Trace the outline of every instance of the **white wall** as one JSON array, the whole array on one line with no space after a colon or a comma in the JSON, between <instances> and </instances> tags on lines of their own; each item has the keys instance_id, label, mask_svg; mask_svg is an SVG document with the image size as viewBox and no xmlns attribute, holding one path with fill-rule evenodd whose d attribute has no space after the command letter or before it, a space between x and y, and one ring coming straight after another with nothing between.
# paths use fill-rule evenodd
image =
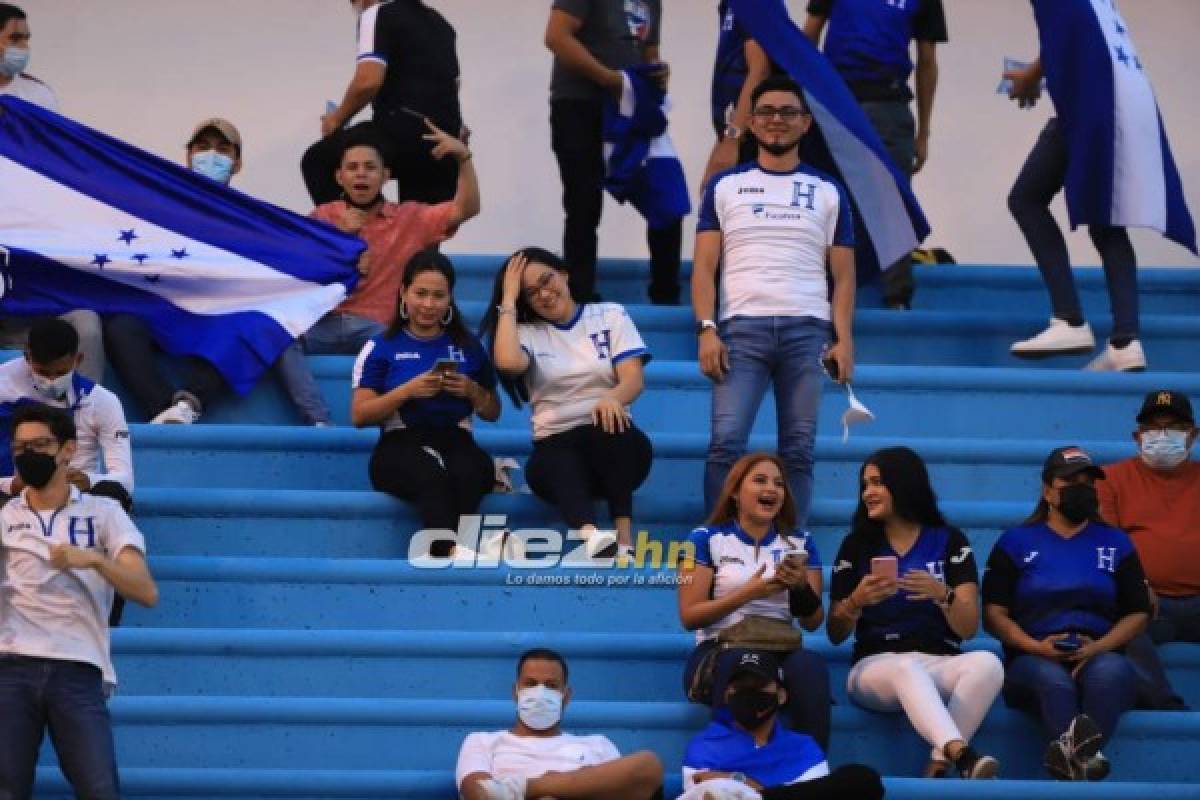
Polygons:
<instances>
[{"instance_id":1,"label":"white wall","mask_svg":"<svg viewBox=\"0 0 1200 800\"><path fill-rule=\"evenodd\" d=\"M327 99L337 99L352 69L354 21L346 0L19 0L29 14L34 35L32 72L53 84L68 115L165 156L179 160L192 125L204 116L223 115L235 121L246 139L245 166L238 187L302 213L310 207L297 167L301 153L318 133L318 120ZM1029 256L1003 200L1047 113L1046 104L1025 114L994 92L1003 56L1031 57L1037 44L1029 3L1022 0L946 0L952 42L940 49L941 74L929 163L915 185L934 230L929 243L947 247L963 262L1028 263ZM457 27L463 72L463 110L472 128L484 199L484 215L466 226L449 249L464 252L506 252L525 244L560 245L561 223L557 169L550 151L546 94L550 59L541 42L548 0L430 0ZM1153 81L1193 210L1200 214L1200 142L1191 134L1200 127L1195 80L1195 36L1200 30L1200 3L1195 0L1125 0L1123 9ZM673 66L673 135L695 187L711 142L707 96L716 25L715 0L667 0L663 52ZM644 255L643 229L635 213L609 204L600 236L602 255ZM1196 265L1195 257L1153 233L1137 232L1134 238L1142 264ZM1092 265L1097 260L1083 231L1069 236L1075 262ZM803 0L788 0L794 14L802 17Z\"/></svg>"}]
</instances>

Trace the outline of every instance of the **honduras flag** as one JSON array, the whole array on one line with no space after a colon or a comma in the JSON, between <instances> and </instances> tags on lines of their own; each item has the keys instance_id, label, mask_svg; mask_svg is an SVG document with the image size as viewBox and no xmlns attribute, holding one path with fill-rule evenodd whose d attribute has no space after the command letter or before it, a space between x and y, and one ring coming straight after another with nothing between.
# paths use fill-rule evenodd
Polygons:
<instances>
[{"instance_id":1,"label":"honduras flag","mask_svg":"<svg viewBox=\"0 0 1200 800\"><path fill-rule=\"evenodd\" d=\"M847 190L866 234L857 244L856 261L860 282L868 280L912 251L931 231L911 188L908 177L891 160L867 117L837 71L793 22L782 0L729 0L738 24L765 50L769 57L803 88L815 124L805 136L802 153L804 161L837 177Z\"/></svg>"},{"instance_id":2,"label":"honduras flag","mask_svg":"<svg viewBox=\"0 0 1200 800\"><path fill-rule=\"evenodd\" d=\"M623 71L624 86L619 103L609 98L605 103L603 130L606 160L605 188L620 203L631 202L646 220L650 229L661 229L688 215L691 209L685 175L667 130L669 105L664 91L645 74L658 66L645 65Z\"/></svg>"},{"instance_id":3,"label":"honduras flag","mask_svg":"<svg viewBox=\"0 0 1200 800\"><path fill-rule=\"evenodd\" d=\"M1068 160L1064 192L1072 227L1092 224L1151 228L1197 253L1196 234L1150 82L1114 0L1034 0L1033 7L1038 27L1043 70L1067 144Z\"/></svg>"},{"instance_id":4,"label":"honduras flag","mask_svg":"<svg viewBox=\"0 0 1200 800\"><path fill-rule=\"evenodd\" d=\"M292 341L344 298L357 282L356 260L366 243L328 226L265 203L39 107L9 96L0 97L0 244L8 250L0 314L24 316L56 314L83 307L102 313L131 313L146 321L161 348L172 354L199 356L213 363L236 391L246 393Z\"/></svg>"}]
</instances>

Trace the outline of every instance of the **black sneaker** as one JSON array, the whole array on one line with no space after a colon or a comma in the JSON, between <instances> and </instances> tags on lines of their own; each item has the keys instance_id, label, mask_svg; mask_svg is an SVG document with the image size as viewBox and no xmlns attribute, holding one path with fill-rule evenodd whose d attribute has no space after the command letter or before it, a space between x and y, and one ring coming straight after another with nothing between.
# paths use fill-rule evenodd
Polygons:
<instances>
[{"instance_id":1,"label":"black sneaker","mask_svg":"<svg viewBox=\"0 0 1200 800\"><path fill-rule=\"evenodd\" d=\"M1066 731L1049 745L1046 752L1044 764L1052 776L1059 780L1079 781L1088 780L1086 766L1092 759L1098 755L1102 739L1102 735L1096 723L1086 715L1081 714L1073 718ZM1108 770L1097 764L1095 770L1098 775L1102 768L1104 774L1094 780L1101 780ZM1108 760L1103 759L1105 765Z\"/></svg>"},{"instance_id":2,"label":"black sneaker","mask_svg":"<svg viewBox=\"0 0 1200 800\"><path fill-rule=\"evenodd\" d=\"M1044 757L1044 766L1048 772L1055 780L1064 781L1074 781L1082 779L1077 765L1071 759L1068 748L1064 742L1065 734L1049 742Z\"/></svg>"},{"instance_id":3,"label":"black sneaker","mask_svg":"<svg viewBox=\"0 0 1200 800\"><path fill-rule=\"evenodd\" d=\"M1102 753L1098 752L1083 763L1083 773L1086 780L1091 782L1102 781L1108 776L1111 770L1111 765L1108 759Z\"/></svg>"},{"instance_id":4,"label":"black sneaker","mask_svg":"<svg viewBox=\"0 0 1200 800\"><path fill-rule=\"evenodd\" d=\"M980 754L971 747L966 745L954 760L955 767L961 777L968 780L976 780L993 779L997 777L1000 766L999 762L992 756Z\"/></svg>"}]
</instances>

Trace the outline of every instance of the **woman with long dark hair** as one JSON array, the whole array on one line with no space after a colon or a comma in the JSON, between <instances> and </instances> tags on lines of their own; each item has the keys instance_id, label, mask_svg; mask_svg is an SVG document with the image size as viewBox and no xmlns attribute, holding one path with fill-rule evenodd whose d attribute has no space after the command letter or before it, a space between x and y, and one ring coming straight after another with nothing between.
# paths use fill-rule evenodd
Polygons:
<instances>
[{"instance_id":1,"label":"woman with long dark hair","mask_svg":"<svg viewBox=\"0 0 1200 800\"><path fill-rule=\"evenodd\" d=\"M455 274L451 261L435 250L426 250L415 255L405 267L393 322L383 334L367 342L356 361L352 381L351 420L356 427L379 425L382 433L371 458L369 470L373 488L416 503L424 528L457 530L460 515L476 513L482 498L494 485L493 459L477 445L470 429L473 415L492 422L501 414L493 368L484 348L465 326L453 297ZM430 555L449 556L450 543L435 540Z\"/></svg>"},{"instance_id":2,"label":"woman with long dark hair","mask_svg":"<svg viewBox=\"0 0 1200 800\"><path fill-rule=\"evenodd\" d=\"M732 465L710 517L688 537L695 551L694 565L680 567L678 590L679 614L683 627L696 632L696 646L685 667L684 686L690 698L719 706L733 672L743 655L755 648L726 641L722 633L750 617L763 617L792 626L797 618L804 630L815 631L825 617L821 602L822 584L821 558L808 532L796 528L796 505L785 477L787 471L780 457L765 452L745 455ZM779 652L787 697L785 711L793 728L811 735L823 749L828 749L830 724L829 674L819 655L798 647L790 652ZM712 689L710 698L695 698L696 673L702 669L711 669Z\"/></svg>"},{"instance_id":3,"label":"woman with long dark hair","mask_svg":"<svg viewBox=\"0 0 1200 800\"><path fill-rule=\"evenodd\" d=\"M953 768L965 779L995 778L1000 766L992 756L980 754L969 744L1003 685L1003 667L995 655L986 651L961 652L961 642L976 635L979 621L978 573L970 545L962 532L948 523L939 508L924 461L906 446L881 449L867 458L859 473L860 497L850 531L841 544L833 572L827 633L835 645L854 633L856 640L846 689L852 702L876 712L904 712L919 735L932 746L932 756L923 774L940 778Z\"/></svg>"},{"instance_id":4,"label":"woman with long dark hair","mask_svg":"<svg viewBox=\"0 0 1200 800\"><path fill-rule=\"evenodd\" d=\"M1099 749L1112 735L1123 713L1133 708L1136 698L1136 676L1123 648L1147 626L1150 603L1141 562L1127 534L1106 524L1100 516L1095 481L1105 474L1080 447L1065 447L1054 450L1043 465L1041 494L1033 514L1022 525L1004 532L989 555L984 586L984 625L1003 644L1006 658L1005 700L1038 716L1051 739L1045 755L1045 768L1061 780L1101 780L1111 768Z\"/></svg>"},{"instance_id":5,"label":"woman with long dark hair","mask_svg":"<svg viewBox=\"0 0 1200 800\"><path fill-rule=\"evenodd\" d=\"M525 473L532 492L557 507L570 528L582 532L592 555L610 556L631 551L633 493L649 474L653 449L647 436L634 425L630 408L644 388L644 364L652 357L624 307L614 303L577 303L568 289L568 271L561 259L544 249L531 247L516 252L497 275L491 300L480 330L489 343L503 385L517 406L531 401L534 445ZM616 533L598 530L593 501L598 497L606 500Z\"/></svg>"}]
</instances>

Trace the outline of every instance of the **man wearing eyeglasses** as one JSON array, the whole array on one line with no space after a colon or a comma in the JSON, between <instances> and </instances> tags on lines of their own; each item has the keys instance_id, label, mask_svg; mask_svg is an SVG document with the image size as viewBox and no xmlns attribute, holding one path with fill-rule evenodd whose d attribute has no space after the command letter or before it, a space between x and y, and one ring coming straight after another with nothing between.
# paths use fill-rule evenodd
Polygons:
<instances>
[{"instance_id":1,"label":"man wearing eyeglasses","mask_svg":"<svg viewBox=\"0 0 1200 800\"><path fill-rule=\"evenodd\" d=\"M1172 641L1200 643L1200 464L1188 458L1198 434L1191 402L1185 394L1166 388L1148 393L1136 418L1137 426L1132 435L1138 446L1138 455L1104 468L1106 479L1097 483L1102 518L1129 533L1141 559L1156 602L1148 632L1130 641L1126 653L1139 675L1139 706L1162 710L1187 710L1187 706L1170 685L1154 645Z\"/></svg>"},{"instance_id":2,"label":"man wearing eyeglasses","mask_svg":"<svg viewBox=\"0 0 1200 800\"><path fill-rule=\"evenodd\" d=\"M823 51L850 88L896 165L910 176L920 171L928 157L932 112L938 77L936 46L948 40L943 0L809 0L804 32L817 45L828 22ZM888 308L909 309L914 291L911 258L906 256L884 273L884 303ZM909 105L915 96L908 84L910 75L915 73L916 120ZM910 44L916 42L916 70L910 56Z\"/></svg>"},{"instance_id":3,"label":"man wearing eyeglasses","mask_svg":"<svg viewBox=\"0 0 1200 800\"><path fill-rule=\"evenodd\" d=\"M771 77L757 85L751 96L751 132L758 143L758 159L714 175L705 188L697 225L692 282L700 370L713 381L712 430L704 477L705 506L711 509L733 463L745 452L750 431L768 384L774 384L779 452L786 465L799 528L806 524L812 490L813 452L824 357L837 381L849 382L854 366L852 329L855 287L853 219L845 191L830 177L800 162L799 143L813 122L799 87L787 77ZM719 266L720 308L716 308ZM826 266L833 283L831 300Z\"/></svg>"},{"instance_id":4,"label":"man wearing eyeglasses","mask_svg":"<svg viewBox=\"0 0 1200 800\"><path fill-rule=\"evenodd\" d=\"M27 488L0 511L0 798L31 799L40 745L49 728L59 764L76 797L98 800L118 800L120 794L110 717L105 700L116 684L107 619L116 593L147 607L157 604L158 589L146 565L144 538L115 501L81 492L67 480L77 446L74 424L66 411L38 404L24 406L16 412L9 432L17 470Z\"/></svg>"}]
</instances>

